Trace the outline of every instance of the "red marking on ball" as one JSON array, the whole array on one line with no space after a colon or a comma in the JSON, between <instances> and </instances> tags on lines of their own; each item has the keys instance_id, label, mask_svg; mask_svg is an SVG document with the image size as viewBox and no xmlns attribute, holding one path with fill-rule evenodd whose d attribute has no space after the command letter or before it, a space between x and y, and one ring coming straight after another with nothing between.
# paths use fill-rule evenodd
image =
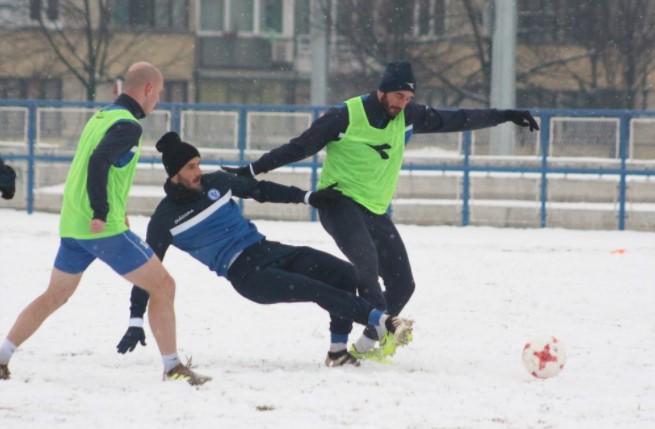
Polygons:
<instances>
[{"instance_id":1,"label":"red marking on ball","mask_svg":"<svg viewBox=\"0 0 655 429\"><path fill-rule=\"evenodd\" d=\"M539 360L539 370L543 370L548 362L557 362L557 356L550 354L550 345L546 344L543 350L539 352L535 351L534 354Z\"/></svg>"}]
</instances>

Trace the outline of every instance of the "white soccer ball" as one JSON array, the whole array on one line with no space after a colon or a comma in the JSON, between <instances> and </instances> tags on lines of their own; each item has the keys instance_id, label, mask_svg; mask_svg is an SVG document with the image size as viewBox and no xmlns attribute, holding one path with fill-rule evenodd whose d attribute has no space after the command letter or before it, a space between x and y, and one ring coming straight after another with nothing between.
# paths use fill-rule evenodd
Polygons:
<instances>
[{"instance_id":1,"label":"white soccer ball","mask_svg":"<svg viewBox=\"0 0 655 429\"><path fill-rule=\"evenodd\" d=\"M563 368L566 362L566 352L564 347L558 339L552 336L540 337L526 343L523 349L522 356L522 360L525 367L530 374L537 378L544 379L552 377L558 374Z\"/></svg>"}]
</instances>

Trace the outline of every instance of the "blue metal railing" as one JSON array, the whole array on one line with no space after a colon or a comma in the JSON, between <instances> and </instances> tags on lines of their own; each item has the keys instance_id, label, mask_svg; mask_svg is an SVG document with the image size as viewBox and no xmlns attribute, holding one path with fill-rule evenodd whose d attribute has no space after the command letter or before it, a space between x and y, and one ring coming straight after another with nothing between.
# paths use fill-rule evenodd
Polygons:
<instances>
[{"instance_id":1,"label":"blue metal railing","mask_svg":"<svg viewBox=\"0 0 655 429\"><path fill-rule=\"evenodd\" d=\"M632 120L638 118L655 118L655 111L601 110L533 110L541 120L539 166L527 166L479 165L472 162L472 148L473 136L471 130L462 134L461 158L454 162L440 162L425 164L406 164L402 168L409 171L428 171L457 172L462 174L461 203L461 226L470 224L471 172L521 174L530 173L539 174L539 225L544 228L548 223L548 175L556 174L605 175L618 176L618 199L617 228L623 230L626 224L627 179L632 176L655 176L655 167L628 167ZM619 146L617 167L591 166L583 167L577 166L573 167L551 166L550 150L552 131L552 119L559 117L576 118L615 118L619 120ZM161 103L157 109L170 111L170 128L180 132L182 111L232 111L238 114L237 142L238 146L238 158L206 160L206 164L217 165L228 163L245 164L248 138L248 112L303 112L311 114L312 119L316 119L327 107L319 106L299 106L180 104ZM38 154L36 150L38 118L38 109L44 107L61 107L96 108L108 103L30 100L0 100L0 107L21 107L27 109L27 154L2 154L7 160L27 161L27 188L26 205L28 213L33 213L34 207L35 167L37 162L70 162L73 157ZM318 157L314 156L293 166L309 168L311 172L309 189L316 190L320 165ZM156 157L143 157L140 162L153 164L161 161ZM313 222L317 218L315 210L310 209L310 217Z\"/></svg>"}]
</instances>

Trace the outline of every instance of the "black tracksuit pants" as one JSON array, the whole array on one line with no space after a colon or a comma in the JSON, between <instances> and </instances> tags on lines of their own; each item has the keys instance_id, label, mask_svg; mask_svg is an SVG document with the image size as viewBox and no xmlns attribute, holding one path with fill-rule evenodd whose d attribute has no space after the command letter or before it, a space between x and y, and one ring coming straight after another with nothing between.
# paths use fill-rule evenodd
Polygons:
<instances>
[{"instance_id":1,"label":"black tracksuit pants","mask_svg":"<svg viewBox=\"0 0 655 429\"><path fill-rule=\"evenodd\" d=\"M305 302L314 302L331 314L330 331L339 334L349 334L352 328L352 320L364 325L368 324L368 315L375 307L363 298L356 296L356 281L354 268L351 264L336 257L309 247L297 247L264 240L245 249L228 269L227 277L237 292L249 300L262 304Z\"/></svg>"},{"instance_id":2,"label":"black tracksuit pants","mask_svg":"<svg viewBox=\"0 0 655 429\"><path fill-rule=\"evenodd\" d=\"M320 221L327 232L331 235L342 252L354 265L357 278L357 287L359 294L378 308L385 308L390 315L398 315L407 303L414 292L415 285L406 249L398 231L390 218L387 214L377 215L345 196L333 206L319 211ZM382 277L385 287L383 294L377 276Z\"/></svg>"}]
</instances>

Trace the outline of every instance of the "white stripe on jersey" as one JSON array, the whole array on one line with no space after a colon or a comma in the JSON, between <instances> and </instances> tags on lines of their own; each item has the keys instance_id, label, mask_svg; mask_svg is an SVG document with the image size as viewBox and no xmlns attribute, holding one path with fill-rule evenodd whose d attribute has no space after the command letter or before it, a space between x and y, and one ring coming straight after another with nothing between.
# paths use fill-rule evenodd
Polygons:
<instances>
[{"instance_id":1,"label":"white stripe on jersey","mask_svg":"<svg viewBox=\"0 0 655 429\"><path fill-rule=\"evenodd\" d=\"M232 194L230 189L226 194L209 206L195 216L171 229L170 231L173 236L177 235L189 229L198 224L210 216L220 208L226 204L230 201Z\"/></svg>"}]
</instances>

